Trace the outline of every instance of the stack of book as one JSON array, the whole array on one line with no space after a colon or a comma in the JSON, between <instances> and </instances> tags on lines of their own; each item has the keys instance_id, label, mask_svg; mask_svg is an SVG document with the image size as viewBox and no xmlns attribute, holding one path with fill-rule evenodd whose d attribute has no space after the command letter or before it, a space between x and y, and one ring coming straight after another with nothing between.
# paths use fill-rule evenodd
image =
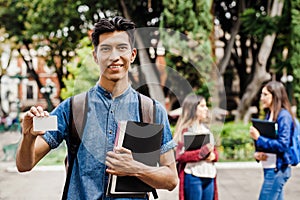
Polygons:
<instances>
[{"instance_id":1,"label":"stack of book","mask_svg":"<svg viewBox=\"0 0 300 200\"><path fill-rule=\"evenodd\" d=\"M134 160L138 161L150 166L157 166L159 162L160 154L161 140L162 142L163 125L159 124L152 124L140 122L128 121L121 121L118 125L118 131L116 136L115 145L117 147L123 147L128 149L132 152ZM107 192L106 191L107 196L116 197L145 197L145 195L153 190L153 188L136 177L130 176L122 176L110 175L109 178Z\"/></svg>"}]
</instances>

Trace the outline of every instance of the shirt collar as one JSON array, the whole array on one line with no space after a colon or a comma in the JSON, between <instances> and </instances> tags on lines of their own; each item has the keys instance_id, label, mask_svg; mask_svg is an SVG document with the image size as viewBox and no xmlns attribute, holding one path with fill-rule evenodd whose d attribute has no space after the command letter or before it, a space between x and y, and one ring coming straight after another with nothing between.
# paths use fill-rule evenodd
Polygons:
<instances>
[{"instance_id":1,"label":"shirt collar","mask_svg":"<svg viewBox=\"0 0 300 200\"><path fill-rule=\"evenodd\" d=\"M96 85L95 88L96 86L96 91L108 98L112 98L112 94L108 91L102 87L100 85L98 81ZM130 93L133 89L131 86L131 84L129 84L127 89L120 95L115 98L116 99L123 98L121 97L125 96Z\"/></svg>"}]
</instances>

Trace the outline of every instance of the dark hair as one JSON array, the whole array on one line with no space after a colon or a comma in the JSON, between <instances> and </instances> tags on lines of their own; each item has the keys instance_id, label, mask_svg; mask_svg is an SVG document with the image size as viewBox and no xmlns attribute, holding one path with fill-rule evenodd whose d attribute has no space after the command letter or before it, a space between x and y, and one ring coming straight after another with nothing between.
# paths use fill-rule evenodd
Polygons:
<instances>
[{"instance_id":1,"label":"dark hair","mask_svg":"<svg viewBox=\"0 0 300 200\"><path fill-rule=\"evenodd\" d=\"M274 119L272 120L276 121L281 108L285 108L293 117L293 115L291 111L291 106L284 86L281 82L275 81L269 81L265 86L266 89L271 93L273 98L272 101L272 105L274 112Z\"/></svg>"},{"instance_id":2,"label":"dark hair","mask_svg":"<svg viewBox=\"0 0 300 200\"><path fill-rule=\"evenodd\" d=\"M95 49L96 49L99 44L99 36L104 33L112 32L117 31L126 31L129 37L129 38L131 46L132 48L134 43L134 37L135 25L136 24L131 21L122 17L118 16L115 17L111 19L108 19L104 18L99 20L94 26L94 28L92 34L92 42Z\"/></svg>"}]
</instances>

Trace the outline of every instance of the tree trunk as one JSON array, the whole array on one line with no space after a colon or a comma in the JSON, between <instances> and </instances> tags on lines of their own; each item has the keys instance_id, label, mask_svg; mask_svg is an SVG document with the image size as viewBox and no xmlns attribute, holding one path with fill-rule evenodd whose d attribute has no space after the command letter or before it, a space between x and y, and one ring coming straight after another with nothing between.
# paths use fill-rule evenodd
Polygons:
<instances>
[{"instance_id":1,"label":"tree trunk","mask_svg":"<svg viewBox=\"0 0 300 200\"><path fill-rule=\"evenodd\" d=\"M265 37L262 43L255 65L255 70L254 74L253 79L247 87L245 92L238 107L237 111L238 111L236 116L235 117L235 121L244 120L245 114L251 105L252 102L255 97L259 91L261 87L264 82L271 79L271 75L266 71L266 65L272 49L276 36L275 32L274 34L265 36ZM284 1L282 0L275 0L273 3L271 12L270 16L272 17L277 16L281 16L284 3Z\"/></svg>"},{"instance_id":2,"label":"tree trunk","mask_svg":"<svg viewBox=\"0 0 300 200\"><path fill-rule=\"evenodd\" d=\"M136 35L136 41L138 48L138 54L140 62L140 65L141 69L145 76L147 86L148 86L150 94L150 96L160 102L164 107L165 105L165 100L162 88L160 84L160 82L155 72L155 63L152 63L146 50L147 49L144 45L143 41L140 35L137 30ZM125 4L124 0L120 1L123 13L125 18L130 19L131 19L130 14L129 16L128 10ZM151 30L150 26L148 30Z\"/></svg>"},{"instance_id":3,"label":"tree trunk","mask_svg":"<svg viewBox=\"0 0 300 200\"><path fill-rule=\"evenodd\" d=\"M236 36L240 31L240 27L241 23L239 18L235 23L231 29L230 33L231 37L224 51L225 54L224 55L218 66L221 75L223 75L225 72L231 57L231 51L233 48L234 44L236 40ZM238 12L241 13L245 10L245 6L244 1L243 1L239 3Z\"/></svg>"},{"instance_id":4,"label":"tree trunk","mask_svg":"<svg viewBox=\"0 0 300 200\"><path fill-rule=\"evenodd\" d=\"M163 105L165 104L164 100L165 102L164 96L161 85L160 86L160 81L157 76L155 72L155 67L156 67L155 63L151 63L147 52L145 47L143 46L143 42L139 34L136 35L136 39L138 46L138 53L142 72L144 73L147 86L148 86L150 94L151 97L157 100Z\"/></svg>"}]
</instances>

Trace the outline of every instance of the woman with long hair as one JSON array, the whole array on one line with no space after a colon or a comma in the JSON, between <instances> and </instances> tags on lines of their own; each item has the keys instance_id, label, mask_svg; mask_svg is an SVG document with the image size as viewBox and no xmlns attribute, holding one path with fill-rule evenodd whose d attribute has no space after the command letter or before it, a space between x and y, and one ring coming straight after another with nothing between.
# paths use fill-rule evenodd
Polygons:
<instances>
[{"instance_id":1,"label":"woman with long hair","mask_svg":"<svg viewBox=\"0 0 300 200\"><path fill-rule=\"evenodd\" d=\"M276 122L278 127L276 139L272 139L262 136L257 129L252 126L250 128L250 135L255 141L257 147L263 151L261 152L255 152L254 156L257 161L261 162L264 172L264 181L260 192L259 199L262 200L268 199L269 200L282 200L284 197L283 187L291 175L289 148L291 143L291 137L294 127L293 115L291 111L291 108L285 88L282 83L275 81L270 81L263 87L260 100L263 108L268 111L265 120Z\"/></svg>"},{"instance_id":2,"label":"woman with long hair","mask_svg":"<svg viewBox=\"0 0 300 200\"><path fill-rule=\"evenodd\" d=\"M214 139L213 135L207 126L205 125L208 118L208 109L205 98L194 94L190 94L184 99L182 107L182 113L177 122L175 130L174 139L177 142L176 155L177 164L180 182L179 189L179 200L210 200L217 199L216 176L216 168L214 164L218 158L218 154L214 145ZM199 134L209 134L209 143L195 150L187 150L184 146L184 134L188 132L196 135Z\"/></svg>"}]
</instances>

